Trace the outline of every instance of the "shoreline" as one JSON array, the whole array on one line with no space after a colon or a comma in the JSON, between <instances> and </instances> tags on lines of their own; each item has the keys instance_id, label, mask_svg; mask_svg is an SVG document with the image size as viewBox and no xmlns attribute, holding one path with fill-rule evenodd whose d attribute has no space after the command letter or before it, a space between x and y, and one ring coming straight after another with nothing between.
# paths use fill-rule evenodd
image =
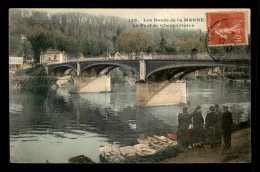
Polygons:
<instances>
[{"instance_id":1,"label":"shoreline","mask_svg":"<svg viewBox=\"0 0 260 172\"><path fill-rule=\"evenodd\" d=\"M161 164L171 164L194 163L249 163L252 161L251 142L251 127L241 129L231 133L231 144L232 144L231 148L227 149L223 148L223 135L221 141L221 145L212 149L211 150L210 145L205 145L201 148L196 147L191 150L181 150L174 146L169 146L159 151L154 154L143 156L138 156L134 158L126 159L119 162L108 162L100 153L100 161L95 163L98 164L148 164L152 163ZM69 163L80 164L88 164L94 162L85 155L79 155L75 157L71 157L68 161Z\"/></svg>"},{"instance_id":2,"label":"shoreline","mask_svg":"<svg viewBox=\"0 0 260 172\"><path fill-rule=\"evenodd\" d=\"M206 145L202 148L195 148L191 150L184 151L180 153L175 157L168 158L160 162L161 163L248 163L252 161L251 142L251 127L249 128L242 129L231 133L231 143L232 145L230 149L224 149L223 146L223 135L221 141L221 146L212 149L211 150L210 145Z\"/></svg>"}]
</instances>

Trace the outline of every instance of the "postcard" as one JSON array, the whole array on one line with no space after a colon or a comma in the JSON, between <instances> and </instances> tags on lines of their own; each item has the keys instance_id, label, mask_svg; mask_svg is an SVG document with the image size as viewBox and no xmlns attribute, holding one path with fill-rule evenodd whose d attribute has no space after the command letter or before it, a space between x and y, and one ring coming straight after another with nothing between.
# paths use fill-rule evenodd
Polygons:
<instances>
[{"instance_id":1,"label":"postcard","mask_svg":"<svg viewBox=\"0 0 260 172\"><path fill-rule=\"evenodd\" d=\"M9 8L9 113L10 163L50 163L99 164L154 163L158 164L193 163L247 163L252 161L251 142L251 25L250 20L251 10L247 8L231 9L190 9L160 8L156 9L84 8Z\"/></svg>"}]
</instances>

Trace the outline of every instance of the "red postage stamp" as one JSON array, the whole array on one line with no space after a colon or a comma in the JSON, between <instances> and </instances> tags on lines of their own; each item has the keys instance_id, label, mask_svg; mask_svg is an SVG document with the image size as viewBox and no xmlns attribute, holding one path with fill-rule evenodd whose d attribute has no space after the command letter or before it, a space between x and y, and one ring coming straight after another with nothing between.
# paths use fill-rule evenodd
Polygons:
<instances>
[{"instance_id":1,"label":"red postage stamp","mask_svg":"<svg viewBox=\"0 0 260 172\"><path fill-rule=\"evenodd\" d=\"M247 17L245 12L218 12L214 13L206 13L208 35L207 33L208 46L218 46L237 45L243 45L248 44L247 25Z\"/></svg>"}]
</instances>

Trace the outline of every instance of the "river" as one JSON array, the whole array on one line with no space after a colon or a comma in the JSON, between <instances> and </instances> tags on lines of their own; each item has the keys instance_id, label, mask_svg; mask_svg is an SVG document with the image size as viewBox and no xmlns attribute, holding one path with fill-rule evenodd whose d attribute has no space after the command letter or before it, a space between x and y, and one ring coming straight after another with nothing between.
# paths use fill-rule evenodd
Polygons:
<instances>
[{"instance_id":1,"label":"river","mask_svg":"<svg viewBox=\"0 0 260 172\"><path fill-rule=\"evenodd\" d=\"M45 89L36 91L28 90L24 90L9 88L10 143L10 156L11 162L32 163L44 163L47 161L53 163L68 163L69 158L79 155L84 155L89 157L95 162L99 162L99 157L100 153L98 149L100 145L110 145L116 147L138 144L137 138L149 135L162 135L166 136L167 131L176 131L178 113L181 112L182 106L135 107L135 86L114 86L112 92L108 93L87 93L75 94L71 93L73 87L53 89ZM219 104L219 105L228 104L233 116L235 122L245 121L251 117L251 84L242 82L235 83L220 81L209 82L193 81L186 81L188 106L192 109L198 104L202 106L203 114L205 117L210 105Z\"/></svg>"}]
</instances>

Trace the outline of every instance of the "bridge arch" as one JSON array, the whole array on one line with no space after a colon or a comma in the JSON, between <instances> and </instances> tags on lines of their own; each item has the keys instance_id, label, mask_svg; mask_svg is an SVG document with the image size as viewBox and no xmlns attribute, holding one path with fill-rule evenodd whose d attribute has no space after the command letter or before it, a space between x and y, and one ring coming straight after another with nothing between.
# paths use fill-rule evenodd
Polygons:
<instances>
[{"instance_id":1,"label":"bridge arch","mask_svg":"<svg viewBox=\"0 0 260 172\"><path fill-rule=\"evenodd\" d=\"M188 69L183 72L179 77L180 81L181 80L187 75L198 70L210 68L211 67L198 67L196 68Z\"/></svg>"},{"instance_id":2,"label":"bridge arch","mask_svg":"<svg viewBox=\"0 0 260 172\"><path fill-rule=\"evenodd\" d=\"M105 68L111 67L110 70L105 74L108 74L113 69L117 67L123 67L128 69L132 71L138 75L140 75L138 70L130 66L125 64L115 63L96 63L94 64L90 64L81 69L80 74L85 70L92 67L95 67L103 65L105 67L101 70L107 69Z\"/></svg>"},{"instance_id":3,"label":"bridge arch","mask_svg":"<svg viewBox=\"0 0 260 172\"><path fill-rule=\"evenodd\" d=\"M211 64L198 64L194 65L188 64L174 64L162 67L149 71L149 73L146 73L146 78L147 80L149 76L156 72L161 71L166 69L177 68L175 69L180 69L176 74L183 72L185 73L182 76L182 78L186 75L195 71L202 69L210 68L215 67L219 67L236 68L249 68L249 66L238 65L234 64L218 63L214 63L214 62ZM184 69L187 68L187 70ZM192 68L191 69L191 70L188 69ZM181 70L182 69L184 70Z\"/></svg>"},{"instance_id":4,"label":"bridge arch","mask_svg":"<svg viewBox=\"0 0 260 172\"><path fill-rule=\"evenodd\" d=\"M107 72L105 72L105 75L107 75L114 69L120 67L118 66L112 66L111 68L111 65Z\"/></svg>"},{"instance_id":5,"label":"bridge arch","mask_svg":"<svg viewBox=\"0 0 260 172\"><path fill-rule=\"evenodd\" d=\"M77 69L75 67L68 64L61 64L63 65L53 66L48 66L48 74L49 76L50 72L54 70L55 69L64 67L72 69L77 73Z\"/></svg>"}]
</instances>

